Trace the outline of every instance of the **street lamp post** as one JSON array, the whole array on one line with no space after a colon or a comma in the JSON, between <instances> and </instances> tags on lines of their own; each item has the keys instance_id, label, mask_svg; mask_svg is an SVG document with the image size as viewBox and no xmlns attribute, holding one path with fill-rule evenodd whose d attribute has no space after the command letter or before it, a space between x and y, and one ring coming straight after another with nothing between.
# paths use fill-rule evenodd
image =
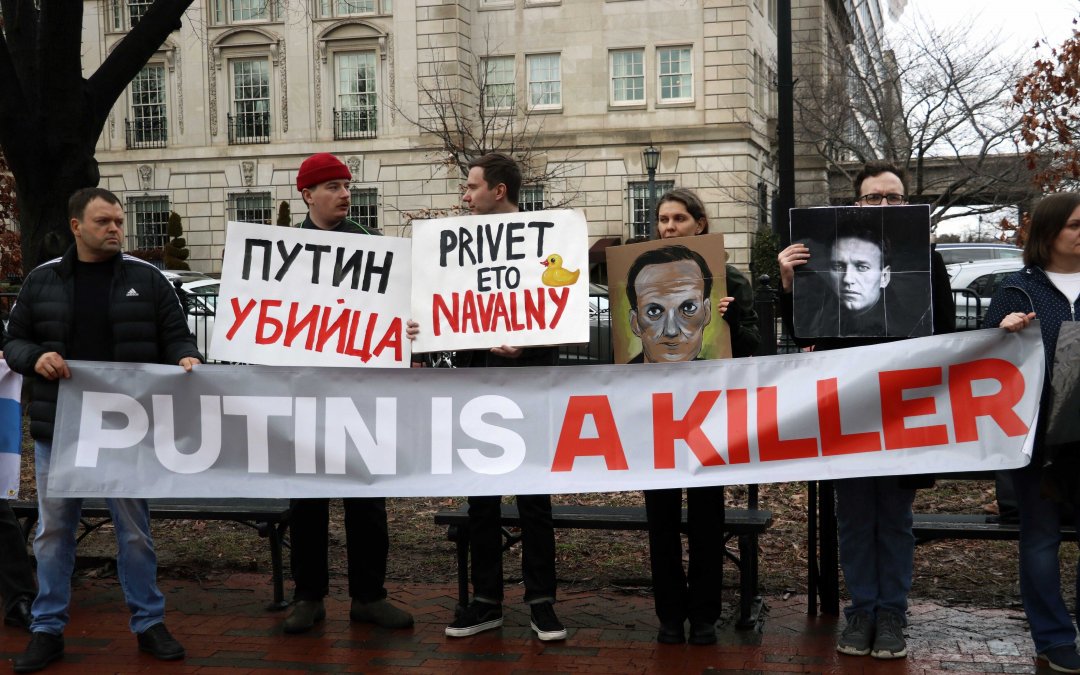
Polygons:
<instances>
[{"instance_id":1,"label":"street lamp post","mask_svg":"<svg viewBox=\"0 0 1080 675\"><path fill-rule=\"evenodd\" d=\"M660 150L651 144L642 151L644 165L646 169L648 178L647 189L647 198L646 202L648 218L647 217L648 231L642 235L647 240L655 229L655 207L656 203L655 186L655 177L660 158Z\"/></svg>"}]
</instances>

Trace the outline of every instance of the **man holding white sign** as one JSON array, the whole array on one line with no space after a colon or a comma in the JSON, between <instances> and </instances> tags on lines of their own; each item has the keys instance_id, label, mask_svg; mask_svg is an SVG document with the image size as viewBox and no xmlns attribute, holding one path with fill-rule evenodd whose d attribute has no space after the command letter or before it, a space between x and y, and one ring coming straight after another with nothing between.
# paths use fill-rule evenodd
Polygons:
<instances>
[{"instance_id":1,"label":"man holding white sign","mask_svg":"<svg viewBox=\"0 0 1080 675\"><path fill-rule=\"evenodd\" d=\"M454 620L444 631L448 637L464 637L500 627L503 622L501 603L503 598L502 539L500 524L501 496L474 496L469 498L469 537L474 597L468 606L460 608ZM525 602L530 606L531 626L541 641L564 640L567 633L554 611L556 588L555 543L550 494L516 496L522 527L522 567L525 589ZM489 153L471 162L463 199L474 215L485 215L519 213L518 198L522 181L520 168L512 158L496 153ZM455 361L457 367L497 367L552 366L557 364L558 353L555 347L514 347L504 345L488 350L457 351ZM414 340L419 333L418 323L410 322L407 333Z\"/></svg>"},{"instance_id":2,"label":"man holding white sign","mask_svg":"<svg viewBox=\"0 0 1080 675\"><path fill-rule=\"evenodd\" d=\"M44 263L30 272L12 309L3 353L13 371L32 379L31 434L35 441L35 460L40 518L34 542L40 588L32 608L31 640L24 653L14 658L14 672L33 672L62 657L75 558L76 532L80 524L81 499L51 497L48 486L59 379L71 378L68 359L176 364L189 371L202 360L173 288L156 267L122 252L124 213L118 197L101 188L83 188L70 197L68 208L75 244L60 258ZM164 626L164 597L156 585L156 557L150 530L149 508L146 499L105 498L116 530L118 574L131 615L130 628L137 636L139 649L165 661L184 658L185 651Z\"/></svg>"},{"instance_id":3,"label":"man holding white sign","mask_svg":"<svg viewBox=\"0 0 1080 675\"><path fill-rule=\"evenodd\" d=\"M389 547L389 540L385 497L343 498L346 539L349 592L351 599L350 617L352 621L372 623L385 628L403 629L413 626L413 617L407 612L389 603L384 585ZM308 631L325 618L324 599L329 591L328 551L329 499L291 499L291 535L290 562L295 585L293 610L283 623L285 633L300 633ZM381 234L348 218L351 173L345 164L329 153L318 153L307 158L301 165L297 178L297 187L309 209L301 229L375 235Z\"/></svg>"}]
</instances>

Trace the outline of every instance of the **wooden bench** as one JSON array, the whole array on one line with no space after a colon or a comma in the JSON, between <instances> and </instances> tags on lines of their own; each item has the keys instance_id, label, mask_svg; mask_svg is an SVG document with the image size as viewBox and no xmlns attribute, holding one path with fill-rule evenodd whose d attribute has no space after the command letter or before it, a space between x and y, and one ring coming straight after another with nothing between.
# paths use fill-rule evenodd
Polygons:
<instances>
[{"instance_id":1,"label":"wooden bench","mask_svg":"<svg viewBox=\"0 0 1080 675\"><path fill-rule=\"evenodd\" d=\"M740 572L740 609L736 627L749 628L755 626L762 604L758 589L758 537L772 525L772 515L770 511L729 508L725 510L724 543L738 536L738 556L725 549L725 555L734 562ZM553 521L555 529L629 530L646 531L648 527L644 507L609 507L566 505L553 505ZM469 599L469 559L468 508L467 504L455 510L441 510L434 515L434 523L448 526L448 539L456 543L457 551L459 606L467 606ZM501 516L504 541L503 550L507 550L520 540L520 535L511 533L507 528L520 527L520 519L516 505L503 503ZM686 532L686 511L683 509L681 531Z\"/></svg>"},{"instance_id":2,"label":"wooden bench","mask_svg":"<svg viewBox=\"0 0 1080 675\"><path fill-rule=\"evenodd\" d=\"M954 514L942 513L924 514L914 513L913 530L917 543L921 543L941 539L1019 540L1019 524L1014 522L988 522L986 514ZM1061 533L1064 541L1077 541L1077 533L1074 527L1063 523Z\"/></svg>"},{"instance_id":3,"label":"wooden bench","mask_svg":"<svg viewBox=\"0 0 1080 675\"><path fill-rule=\"evenodd\" d=\"M214 520L237 522L255 529L259 536L269 539L272 570L273 599L270 609L282 609L289 606L284 597L283 563L282 550L290 514L289 499L149 499L151 519ZM82 530L77 537L77 543L96 530L112 520L104 499L85 498L82 505L81 518ZM17 518L23 521L24 532L30 533L39 516L37 502L16 501L11 504Z\"/></svg>"}]
</instances>

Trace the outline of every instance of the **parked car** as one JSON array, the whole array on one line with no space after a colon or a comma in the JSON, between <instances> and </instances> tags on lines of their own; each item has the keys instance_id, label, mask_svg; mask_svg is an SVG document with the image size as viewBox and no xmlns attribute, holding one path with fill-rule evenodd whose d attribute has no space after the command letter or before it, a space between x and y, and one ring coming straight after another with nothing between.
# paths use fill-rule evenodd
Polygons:
<instances>
[{"instance_id":1,"label":"parked car","mask_svg":"<svg viewBox=\"0 0 1080 675\"><path fill-rule=\"evenodd\" d=\"M979 328L993 294L1004 279L1024 266L1021 258L1015 257L1006 259L992 259L947 265L956 304L956 321L958 330Z\"/></svg>"},{"instance_id":2,"label":"parked car","mask_svg":"<svg viewBox=\"0 0 1080 675\"><path fill-rule=\"evenodd\" d=\"M185 310L189 328L196 337L197 346L208 362L212 359L209 349L215 321L217 301L221 283L216 279L206 277L198 278L182 283L181 287L185 294Z\"/></svg>"},{"instance_id":3,"label":"parked car","mask_svg":"<svg viewBox=\"0 0 1080 675\"><path fill-rule=\"evenodd\" d=\"M958 263L994 260L1009 260L1021 258L1023 252L1021 248L1006 243L942 243L936 245L936 249L942 256L946 265Z\"/></svg>"},{"instance_id":4,"label":"parked car","mask_svg":"<svg viewBox=\"0 0 1080 675\"><path fill-rule=\"evenodd\" d=\"M560 348L560 363L571 364L611 363L612 349L608 289L605 285L589 283L589 344L565 345Z\"/></svg>"}]
</instances>

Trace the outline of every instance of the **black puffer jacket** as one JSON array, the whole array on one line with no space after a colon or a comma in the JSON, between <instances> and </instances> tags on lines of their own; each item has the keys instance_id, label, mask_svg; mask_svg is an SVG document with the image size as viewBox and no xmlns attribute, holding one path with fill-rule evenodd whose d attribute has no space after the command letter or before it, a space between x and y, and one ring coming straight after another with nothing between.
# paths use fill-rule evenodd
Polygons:
<instances>
[{"instance_id":1,"label":"black puffer jacket","mask_svg":"<svg viewBox=\"0 0 1080 675\"><path fill-rule=\"evenodd\" d=\"M4 338L4 355L11 369L31 379L32 388L30 408L31 434L35 440L47 441L52 438L59 382L46 380L35 373L34 368L42 354L55 351L67 359L72 331L76 251L73 245L62 257L42 264L28 275L12 308ZM174 289L158 269L145 261L122 254L116 256L109 305L100 309L107 312L112 331L112 361L176 364L185 357L203 358L199 352Z\"/></svg>"}]
</instances>

